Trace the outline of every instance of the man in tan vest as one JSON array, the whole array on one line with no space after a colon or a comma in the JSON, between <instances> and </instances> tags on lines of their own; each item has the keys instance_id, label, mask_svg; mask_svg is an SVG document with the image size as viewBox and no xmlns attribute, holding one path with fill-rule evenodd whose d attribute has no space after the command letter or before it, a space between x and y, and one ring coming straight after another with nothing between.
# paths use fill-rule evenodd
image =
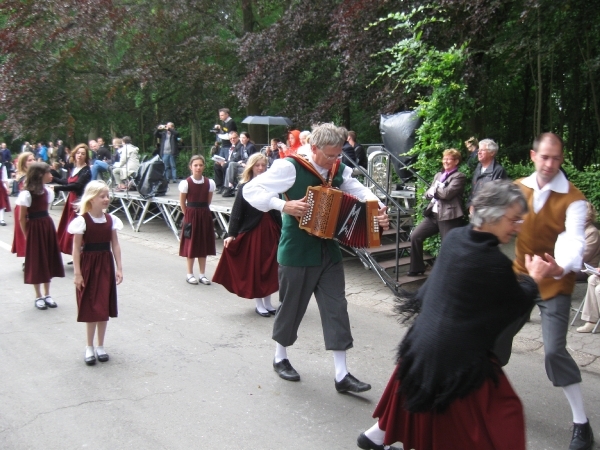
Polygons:
<instances>
[{"instance_id":1,"label":"man in tan vest","mask_svg":"<svg viewBox=\"0 0 600 450\"><path fill-rule=\"evenodd\" d=\"M525 255L539 255L556 264L552 278L546 278L539 284L540 298L537 302L541 316L546 368L547 375L553 385L562 387L572 409L574 426L572 440L568 450L587 450L593 446L593 433L585 412L580 384L581 376L578 366L566 349L566 342L572 294L575 283L575 272L580 269L585 245L585 223L587 208L584 195L569 181L560 169L563 159L563 140L553 133L542 133L534 142L530 155L535 167L535 174L517 181L527 200L529 209L516 242L516 256L514 264L515 271L527 274L524 261Z\"/></svg>"}]
</instances>

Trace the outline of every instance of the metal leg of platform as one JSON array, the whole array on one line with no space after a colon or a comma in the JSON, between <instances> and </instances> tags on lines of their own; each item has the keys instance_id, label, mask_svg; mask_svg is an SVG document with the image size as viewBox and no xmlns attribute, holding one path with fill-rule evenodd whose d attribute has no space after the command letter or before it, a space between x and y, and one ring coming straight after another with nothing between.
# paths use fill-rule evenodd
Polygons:
<instances>
[{"instance_id":1,"label":"metal leg of platform","mask_svg":"<svg viewBox=\"0 0 600 450\"><path fill-rule=\"evenodd\" d=\"M174 234L177 240L180 240L179 232L176 224L176 220L181 213L179 206L175 206L167 204L163 204L157 203L157 205L162 214L165 221ZM173 217L175 214L175 220Z\"/></svg>"}]
</instances>

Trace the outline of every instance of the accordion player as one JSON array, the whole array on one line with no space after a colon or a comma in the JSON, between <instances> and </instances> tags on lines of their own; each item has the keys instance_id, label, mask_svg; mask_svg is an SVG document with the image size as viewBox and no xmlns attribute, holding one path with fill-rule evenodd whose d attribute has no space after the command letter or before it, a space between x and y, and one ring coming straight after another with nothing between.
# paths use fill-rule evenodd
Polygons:
<instances>
[{"instance_id":1,"label":"accordion player","mask_svg":"<svg viewBox=\"0 0 600 450\"><path fill-rule=\"evenodd\" d=\"M299 222L300 228L315 236L327 239L334 239L344 245L357 248L366 248L377 247L381 245L379 224L377 220L379 205L377 200L362 201L356 197L340 190L326 185L319 186L309 186L306 195L306 201L310 208L301 218Z\"/></svg>"}]
</instances>

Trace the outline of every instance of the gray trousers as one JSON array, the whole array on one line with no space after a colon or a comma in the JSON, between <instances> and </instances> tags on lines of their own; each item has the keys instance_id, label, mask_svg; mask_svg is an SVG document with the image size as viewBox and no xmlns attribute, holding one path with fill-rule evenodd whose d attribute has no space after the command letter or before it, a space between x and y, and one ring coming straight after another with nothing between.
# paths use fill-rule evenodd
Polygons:
<instances>
[{"instance_id":1,"label":"gray trousers","mask_svg":"<svg viewBox=\"0 0 600 450\"><path fill-rule=\"evenodd\" d=\"M238 183L239 177L243 172L245 168L241 164L237 162L230 162L226 171L225 176L225 181L224 186L228 187L230 183L234 188Z\"/></svg>"},{"instance_id":2,"label":"gray trousers","mask_svg":"<svg viewBox=\"0 0 600 450\"><path fill-rule=\"evenodd\" d=\"M536 301L541 314L543 339L545 355L545 366L547 375L554 386L562 387L581 382L580 370L566 348L571 302L571 297L567 295L559 295L547 301L540 300ZM527 314L511 324L498 338L495 345L494 351L503 366L507 364L510 357L513 338L523 326L531 314L531 309Z\"/></svg>"},{"instance_id":3,"label":"gray trousers","mask_svg":"<svg viewBox=\"0 0 600 450\"><path fill-rule=\"evenodd\" d=\"M285 266L279 265L279 295L281 303L275 317L272 338L281 345L286 347L294 344L297 339L297 333L313 292L316 299L320 314L326 350L345 350L352 348L353 344L345 294L345 281L342 261L333 264L326 247L322 245L322 264L318 266L303 267Z\"/></svg>"}]
</instances>

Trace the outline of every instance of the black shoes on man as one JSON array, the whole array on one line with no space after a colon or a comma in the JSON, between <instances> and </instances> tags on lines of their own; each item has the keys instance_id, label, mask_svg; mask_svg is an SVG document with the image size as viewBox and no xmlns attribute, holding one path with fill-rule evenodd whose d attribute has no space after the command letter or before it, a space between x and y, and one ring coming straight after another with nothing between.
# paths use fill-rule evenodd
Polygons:
<instances>
[{"instance_id":1,"label":"black shoes on man","mask_svg":"<svg viewBox=\"0 0 600 450\"><path fill-rule=\"evenodd\" d=\"M342 393L353 392L358 393L367 391L371 389L371 385L361 382L349 373L339 382L335 380L335 387L338 393ZM273 361L273 367L279 376L281 378L288 381L300 381L300 376L297 371L293 368L288 359L284 359L279 362Z\"/></svg>"},{"instance_id":2,"label":"black shoes on man","mask_svg":"<svg viewBox=\"0 0 600 450\"><path fill-rule=\"evenodd\" d=\"M226 197L224 198L231 197L235 197L235 189L231 187L227 187L226 189L225 187L222 193L222 197Z\"/></svg>"},{"instance_id":3,"label":"black shoes on man","mask_svg":"<svg viewBox=\"0 0 600 450\"><path fill-rule=\"evenodd\" d=\"M580 424L574 423L572 439L568 450L588 450L592 448L594 440L593 433L590 425L589 420L584 424Z\"/></svg>"}]
</instances>

